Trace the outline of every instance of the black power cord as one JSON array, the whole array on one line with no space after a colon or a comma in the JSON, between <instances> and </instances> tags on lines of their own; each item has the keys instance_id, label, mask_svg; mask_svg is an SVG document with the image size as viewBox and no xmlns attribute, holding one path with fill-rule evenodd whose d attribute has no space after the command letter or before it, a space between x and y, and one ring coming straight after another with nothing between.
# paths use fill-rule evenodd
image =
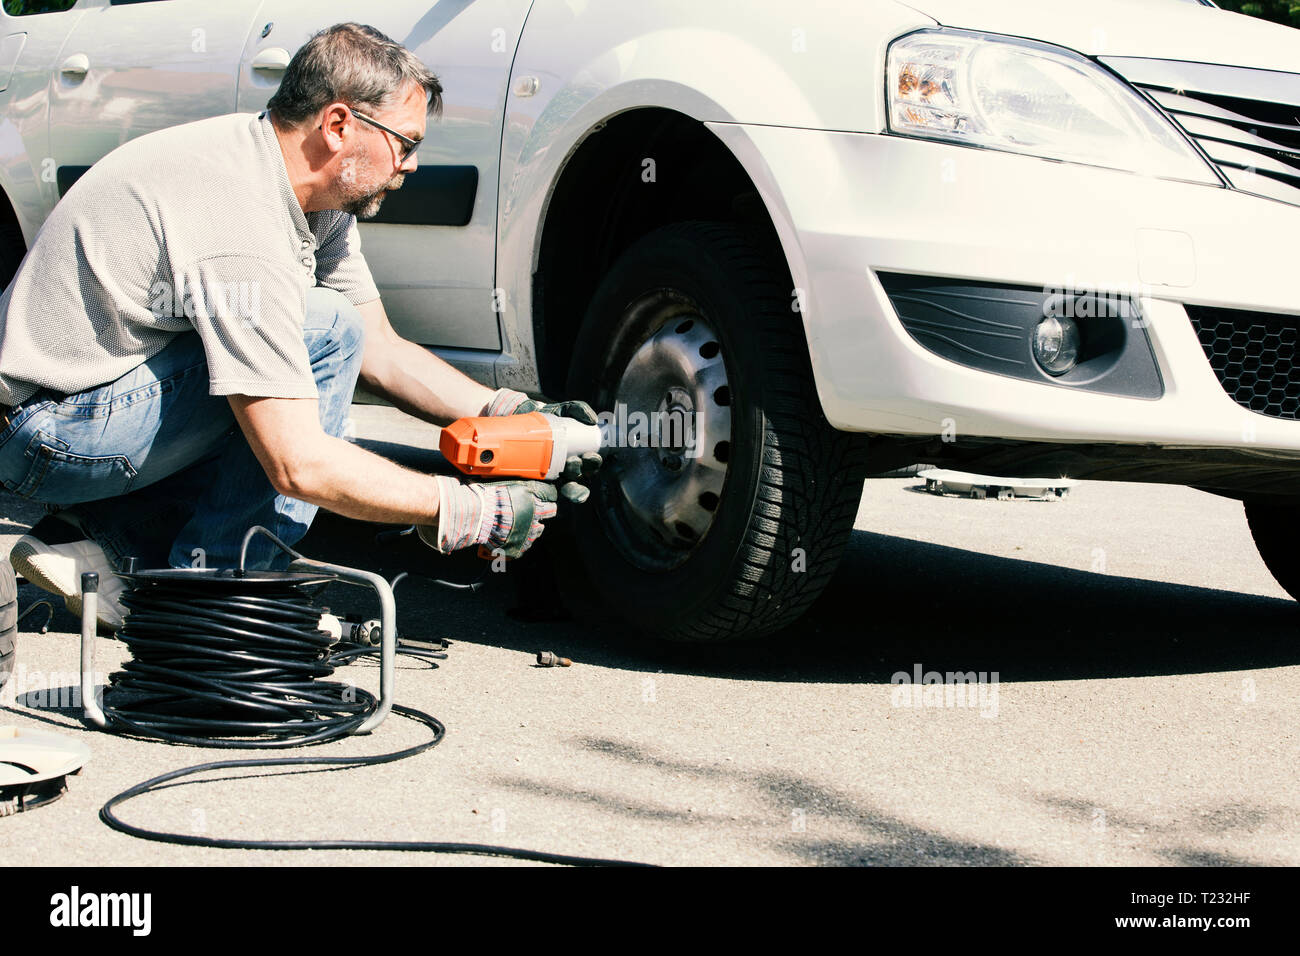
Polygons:
<instances>
[{"instance_id":1,"label":"black power cord","mask_svg":"<svg viewBox=\"0 0 1300 956\"><path fill-rule=\"evenodd\" d=\"M336 671L330 652L333 637L319 629L322 615L302 585L292 579L264 582L253 592L238 579L194 578L157 581L146 576L120 599L129 612L118 635L134 655L111 679L111 688L131 699L129 703L104 709L114 724L135 734L178 743L224 748L282 748L333 740L356 731L378 704L369 692L327 679Z\"/></svg>"},{"instance_id":2,"label":"black power cord","mask_svg":"<svg viewBox=\"0 0 1300 956\"><path fill-rule=\"evenodd\" d=\"M252 578L144 574L124 576L137 583L121 597L129 612L118 635L134 656L110 677L110 690L127 701L103 708L110 729L175 743L224 748L287 748L336 740L353 732L376 710L379 701L366 690L328 679L339 666L378 652L378 648L338 642L319 628L323 611L312 604L308 587L327 579L266 574ZM312 840L246 840L209 837L145 829L124 822L113 811L122 804L177 779L214 770L298 766L360 767L396 761L422 753L439 744L447 731L436 717L396 704L392 710L431 729L432 739L399 751L374 756L263 758L211 761L156 776L114 796L101 808L100 818L110 828L138 838L181 845L268 850L336 849L417 851L492 856L576 866L645 866L635 863L489 845L420 841ZM447 654L399 641L398 652L436 665Z\"/></svg>"}]
</instances>

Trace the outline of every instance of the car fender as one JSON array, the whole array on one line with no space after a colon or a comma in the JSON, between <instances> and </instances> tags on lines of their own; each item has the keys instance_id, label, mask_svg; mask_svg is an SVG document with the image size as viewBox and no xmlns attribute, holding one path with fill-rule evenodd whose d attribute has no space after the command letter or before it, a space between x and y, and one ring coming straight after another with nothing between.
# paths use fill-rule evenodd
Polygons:
<instances>
[{"instance_id":1,"label":"car fender","mask_svg":"<svg viewBox=\"0 0 1300 956\"><path fill-rule=\"evenodd\" d=\"M896 36L935 21L897 3L795 9L781 2L699 4L675 0L616 6L572 0L537 0L526 23L513 65L503 132L498 229L497 281L502 293L503 357L497 368L498 384L527 389L538 388L531 319L532 276L537 267L548 204L567 163L582 142L612 116L641 107L668 108L708 124L756 124L818 129L881 130L884 120L880 87L887 44ZM778 191L760 187L798 283L802 266ZM762 159L739 157L748 170Z\"/></svg>"}]
</instances>

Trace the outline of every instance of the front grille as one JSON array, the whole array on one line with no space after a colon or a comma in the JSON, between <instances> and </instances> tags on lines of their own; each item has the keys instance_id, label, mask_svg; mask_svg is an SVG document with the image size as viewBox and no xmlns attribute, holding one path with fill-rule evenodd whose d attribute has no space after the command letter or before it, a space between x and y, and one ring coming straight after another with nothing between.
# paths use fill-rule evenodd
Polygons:
<instances>
[{"instance_id":1,"label":"front grille","mask_svg":"<svg viewBox=\"0 0 1300 956\"><path fill-rule=\"evenodd\" d=\"M1226 180L1238 190L1300 206L1300 74L1193 63L1108 57L1105 61L1160 105L1216 164Z\"/></svg>"},{"instance_id":2,"label":"front grille","mask_svg":"<svg viewBox=\"0 0 1300 956\"><path fill-rule=\"evenodd\" d=\"M1300 360L1297 356L1297 345L1300 341L1300 316L1294 316L1187 305L1187 311L1205 352L1225 391L1241 406L1271 417L1293 420L1300 418Z\"/></svg>"},{"instance_id":3,"label":"front grille","mask_svg":"<svg viewBox=\"0 0 1300 956\"><path fill-rule=\"evenodd\" d=\"M1181 93L1147 87L1147 91L1199 144L1233 186L1240 190L1300 205L1300 120L1295 109L1279 105L1185 91Z\"/></svg>"}]
</instances>

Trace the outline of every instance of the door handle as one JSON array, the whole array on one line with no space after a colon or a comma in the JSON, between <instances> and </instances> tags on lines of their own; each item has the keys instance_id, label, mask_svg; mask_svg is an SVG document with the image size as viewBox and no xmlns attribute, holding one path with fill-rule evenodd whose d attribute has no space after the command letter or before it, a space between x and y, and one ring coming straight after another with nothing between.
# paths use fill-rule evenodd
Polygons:
<instances>
[{"instance_id":1,"label":"door handle","mask_svg":"<svg viewBox=\"0 0 1300 956\"><path fill-rule=\"evenodd\" d=\"M286 70L291 58L290 52L277 46L259 51L252 62L253 70L261 72L282 72Z\"/></svg>"},{"instance_id":2,"label":"door handle","mask_svg":"<svg viewBox=\"0 0 1300 956\"><path fill-rule=\"evenodd\" d=\"M68 57L61 65L60 71L63 76L70 79L83 79L91 66L87 55L78 53Z\"/></svg>"}]
</instances>

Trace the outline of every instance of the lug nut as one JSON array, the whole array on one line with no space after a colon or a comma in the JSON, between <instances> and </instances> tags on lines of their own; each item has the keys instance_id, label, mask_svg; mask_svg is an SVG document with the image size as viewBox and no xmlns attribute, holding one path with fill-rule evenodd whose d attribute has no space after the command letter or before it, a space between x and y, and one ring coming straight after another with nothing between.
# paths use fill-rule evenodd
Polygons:
<instances>
[{"instance_id":1,"label":"lug nut","mask_svg":"<svg viewBox=\"0 0 1300 956\"><path fill-rule=\"evenodd\" d=\"M568 667L573 665L571 660L557 655L549 651L545 651L537 653L536 657L537 665L545 667L552 667L557 666Z\"/></svg>"}]
</instances>

